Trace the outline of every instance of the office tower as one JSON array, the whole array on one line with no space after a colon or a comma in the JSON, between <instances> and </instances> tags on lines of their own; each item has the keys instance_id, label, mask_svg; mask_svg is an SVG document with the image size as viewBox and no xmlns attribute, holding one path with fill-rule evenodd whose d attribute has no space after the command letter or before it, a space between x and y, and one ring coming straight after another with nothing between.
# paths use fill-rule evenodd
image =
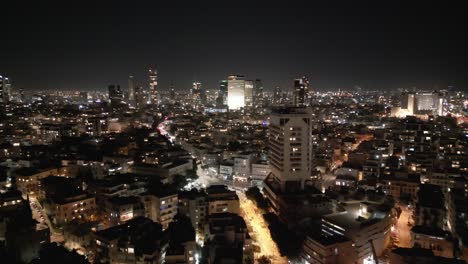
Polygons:
<instances>
[{"instance_id":1,"label":"office tower","mask_svg":"<svg viewBox=\"0 0 468 264\"><path fill-rule=\"evenodd\" d=\"M251 108L253 107L254 89L254 82L251 80L246 80L244 84L244 100L245 98L244 106L247 108Z\"/></svg>"},{"instance_id":2,"label":"office tower","mask_svg":"<svg viewBox=\"0 0 468 264\"><path fill-rule=\"evenodd\" d=\"M131 75L130 74L128 81L128 99L130 104L133 105L135 104L135 90L134 77Z\"/></svg>"},{"instance_id":3,"label":"office tower","mask_svg":"<svg viewBox=\"0 0 468 264\"><path fill-rule=\"evenodd\" d=\"M112 110L114 111L119 107L122 102L123 98L123 93L121 89L120 90L120 85L109 85L108 88L108 92L109 98L111 105Z\"/></svg>"},{"instance_id":4,"label":"office tower","mask_svg":"<svg viewBox=\"0 0 468 264\"><path fill-rule=\"evenodd\" d=\"M299 107L304 107L308 105L308 87L309 83L307 78L304 76L301 78L295 79L294 82L294 106Z\"/></svg>"},{"instance_id":5,"label":"office tower","mask_svg":"<svg viewBox=\"0 0 468 264\"><path fill-rule=\"evenodd\" d=\"M152 105L157 106L159 102L158 93L157 89L158 83L157 78L158 80L157 70L151 69L150 67L149 72L149 96L150 102Z\"/></svg>"},{"instance_id":6,"label":"office tower","mask_svg":"<svg viewBox=\"0 0 468 264\"><path fill-rule=\"evenodd\" d=\"M194 82L191 90L191 94L193 102L195 109L197 109L201 106L202 102L201 97L201 82Z\"/></svg>"},{"instance_id":7,"label":"office tower","mask_svg":"<svg viewBox=\"0 0 468 264\"><path fill-rule=\"evenodd\" d=\"M228 86L228 81L226 80L221 80L219 83L219 88L217 102L217 107L220 108L225 108L227 105Z\"/></svg>"},{"instance_id":8,"label":"office tower","mask_svg":"<svg viewBox=\"0 0 468 264\"><path fill-rule=\"evenodd\" d=\"M282 108L271 113L270 120L270 129L269 144L270 148L269 161L272 176L280 183L282 191L287 191L288 187L294 189L303 189L305 180L309 179L311 175L312 146L311 137L312 129L311 114L308 110L300 108Z\"/></svg>"},{"instance_id":9,"label":"office tower","mask_svg":"<svg viewBox=\"0 0 468 264\"><path fill-rule=\"evenodd\" d=\"M282 102L282 92L280 87L278 86L276 86L273 93L273 102L271 102L275 105L280 105Z\"/></svg>"},{"instance_id":10,"label":"office tower","mask_svg":"<svg viewBox=\"0 0 468 264\"><path fill-rule=\"evenodd\" d=\"M194 82L192 88L191 92L192 92L193 95L199 95L201 90L201 82Z\"/></svg>"},{"instance_id":11,"label":"office tower","mask_svg":"<svg viewBox=\"0 0 468 264\"><path fill-rule=\"evenodd\" d=\"M9 79L10 78L5 77L0 75L0 108L1 106L2 110L6 110L9 106L10 101L11 97L11 83Z\"/></svg>"},{"instance_id":12,"label":"office tower","mask_svg":"<svg viewBox=\"0 0 468 264\"><path fill-rule=\"evenodd\" d=\"M229 110L239 110L245 106L245 83L244 76L240 75L233 75L228 77L228 89L227 102Z\"/></svg>"},{"instance_id":13,"label":"office tower","mask_svg":"<svg viewBox=\"0 0 468 264\"><path fill-rule=\"evenodd\" d=\"M175 89L173 82L171 82L170 87L170 99L171 101L175 101L176 98Z\"/></svg>"},{"instance_id":14,"label":"office tower","mask_svg":"<svg viewBox=\"0 0 468 264\"><path fill-rule=\"evenodd\" d=\"M136 86L135 89L135 105L136 109L140 110L146 105L147 101L147 99L142 86Z\"/></svg>"},{"instance_id":15,"label":"office tower","mask_svg":"<svg viewBox=\"0 0 468 264\"><path fill-rule=\"evenodd\" d=\"M262 82L260 79L256 79L255 81L254 92L254 108L259 109L263 108L264 106L263 86Z\"/></svg>"}]
</instances>

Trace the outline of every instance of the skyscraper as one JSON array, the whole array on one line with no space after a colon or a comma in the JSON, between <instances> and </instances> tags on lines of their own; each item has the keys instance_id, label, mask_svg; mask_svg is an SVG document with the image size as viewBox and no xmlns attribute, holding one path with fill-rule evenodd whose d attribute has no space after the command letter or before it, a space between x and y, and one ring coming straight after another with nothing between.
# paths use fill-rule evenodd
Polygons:
<instances>
[{"instance_id":1,"label":"skyscraper","mask_svg":"<svg viewBox=\"0 0 468 264\"><path fill-rule=\"evenodd\" d=\"M158 83L157 78L158 80L157 70L150 68L149 71L149 98L152 105L157 106L159 102L158 93L157 89Z\"/></svg>"},{"instance_id":2,"label":"skyscraper","mask_svg":"<svg viewBox=\"0 0 468 264\"><path fill-rule=\"evenodd\" d=\"M5 77L0 75L0 109L1 107L2 111L6 111L6 108L8 108L10 102L11 94L11 83L9 79L10 78Z\"/></svg>"},{"instance_id":3,"label":"skyscraper","mask_svg":"<svg viewBox=\"0 0 468 264\"><path fill-rule=\"evenodd\" d=\"M142 86L136 86L135 89L135 105L136 109L140 110L141 109L146 105L147 101L146 94L145 96L144 90Z\"/></svg>"},{"instance_id":4,"label":"skyscraper","mask_svg":"<svg viewBox=\"0 0 468 264\"><path fill-rule=\"evenodd\" d=\"M254 108L259 109L263 108L264 107L263 85L261 80L260 79L256 79L255 81L254 92Z\"/></svg>"},{"instance_id":5,"label":"skyscraper","mask_svg":"<svg viewBox=\"0 0 468 264\"><path fill-rule=\"evenodd\" d=\"M170 99L173 103L174 102L176 98L175 89L173 82L171 82L170 87Z\"/></svg>"},{"instance_id":6,"label":"skyscraper","mask_svg":"<svg viewBox=\"0 0 468 264\"><path fill-rule=\"evenodd\" d=\"M227 102L229 110L239 110L245 106L245 83L244 76L240 75L231 75L233 76L228 76L228 93L227 98L228 96Z\"/></svg>"},{"instance_id":7,"label":"skyscraper","mask_svg":"<svg viewBox=\"0 0 468 264\"><path fill-rule=\"evenodd\" d=\"M273 105L278 105L282 104L282 92L280 87L278 86L276 86L273 93Z\"/></svg>"},{"instance_id":8,"label":"skyscraper","mask_svg":"<svg viewBox=\"0 0 468 264\"><path fill-rule=\"evenodd\" d=\"M288 108L274 109L270 116L269 135L269 167L271 172L264 181L264 192L271 204L274 211L284 219L291 215L287 212L290 207L289 203L301 203L305 196L303 196L309 189L306 183L311 179L312 169L312 159L313 155L312 148L312 123L310 110L306 108L297 108Z\"/></svg>"},{"instance_id":9,"label":"skyscraper","mask_svg":"<svg viewBox=\"0 0 468 264\"><path fill-rule=\"evenodd\" d=\"M221 80L219 83L219 88L217 102L217 107L220 108L225 108L227 105L228 86L228 81L226 80Z\"/></svg>"},{"instance_id":10,"label":"skyscraper","mask_svg":"<svg viewBox=\"0 0 468 264\"><path fill-rule=\"evenodd\" d=\"M191 90L191 94L193 102L195 109L197 109L201 106L202 102L201 97L201 82L193 82L192 88Z\"/></svg>"},{"instance_id":11,"label":"skyscraper","mask_svg":"<svg viewBox=\"0 0 468 264\"><path fill-rule=\"evenodd\" d=\"M131 75L130 74L128 81L128 95L129 103L133 105L135 104L135 90L134 77Z\"/></svg>"},{"instance_id":12,"label":"skyscraper","mask_svg":"<svg viewBox=\"0 0 468 264\"><path fill-rule=\"evenodd\" d=\"M245 102L244 105L245 107L250 109L253 107L254 91L254 82L251 80L246 80L244 84L244 98Z\"/></svg>"},{"instance_id":13,"label":"skyscraper","mask_svg":"<svg viewBox=\"0 0 468 264\"><path fill-rule=\"evenodd\" d=\"M122 102L123 98L123 93L121 89L120 90L120 85L109 85L108 88L108 92L109 98L111 105L112 110L114 111L119 107Z\"/></svg>"},{"instance_id":14,"label":"skyscraper","mask_svg":"<svg viewBox=\"0 0 468 264\"><path fill-rule=\"evenodd\" d=\"M280 184L283 191L290 187L294 189L298 188L303 189L305 180L309 179L311 175L312 145L311 138L312 129L311 114L308 110L300 108L282 108L273 112L270 117L270 129L269 144L270 148L269 161L271 172L271 176L275 178Z\"/></svg>"},{"instance_id":15,"label":"skyscraper","mask_svg":"<svg viewBox=\"0 0 468 264\"><path fill-rule=\"evenodd\" d=\"M295 79L294 82L294 106L299 107L304 107L308 105L308 87L309 83L308 79L304 76L301 78Z\"/></svg>"}]
</instances>

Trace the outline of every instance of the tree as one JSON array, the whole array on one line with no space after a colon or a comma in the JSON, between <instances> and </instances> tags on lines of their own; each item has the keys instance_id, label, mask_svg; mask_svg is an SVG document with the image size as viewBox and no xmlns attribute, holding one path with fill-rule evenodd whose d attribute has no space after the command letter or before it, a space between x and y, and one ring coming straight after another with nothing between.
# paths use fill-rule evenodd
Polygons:
<instances>
[{"instance_id":1,"label":"tree","mask_svg":"<svg viewBox=\"0 0 468 264\"><path fill-rule=\"evenodd\" d=\"M258 187L251 187L246 191L246 195L248 199L252 200L257 206L257 207L261 209L265 212L267 211L269 206L268 202L261 193Z\"/></svg>"},{"instance_id":2,"label":"tree","mask_svg":"<svg viewBox=\"0 0 468 264\"><path fill-rule=\"evenodd\" d=\"M31 261L32 264L53 263L57 263L57 261L61 263L76 264L84 264L89 263L85 258L85 257L80 255L74 251L69 251L63 247L55 243L46 244L40 252L38 258Z\"/></svg>"},{"instance_id":3,"label":"tree","mask_svg":"<svg viewBox=\"0 0 468 264\"><path fill-rule=\"evenodd\" d=\"M176 125L171 125L169 129L169 133L172 135L174 135L177 131L178 129Z\"/></svg>"},{"instance_id":4,"label":"tree","mask_svg":"<svg viewBox=\"0 0 468 264\"><path fill-rule=\"evenodd\" d=\"M176 189L178 190L183 188L183 187L187 185L188 181L187 180L188 176L180 175L181 174L176 174L173 179L173 181L171 185Z\"/></svg>"},{"instance_id":5,"label":"tree","mask_svg":"<svg viewBox=\"0 0 468 264\"><path fill-rule=\"evenodd\" d=\"M270 259L266 256L261 256L257 261L258 264L270 264L272 263Z\"/></svg>"}]
</instances>

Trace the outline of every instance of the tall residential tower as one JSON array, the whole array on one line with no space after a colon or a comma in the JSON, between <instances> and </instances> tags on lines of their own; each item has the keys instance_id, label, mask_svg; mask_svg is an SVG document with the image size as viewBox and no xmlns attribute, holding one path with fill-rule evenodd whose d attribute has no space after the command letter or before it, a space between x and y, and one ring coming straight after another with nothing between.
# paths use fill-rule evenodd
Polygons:
<instances>
[{"instance_id":1,"label":"tall residential tower","mask_svg":"<svg viewBox=\"0 0 468 264\"><path fill-rule=\"evenodd\" d=\"M308 105L309 104L308 99L308 89L309 83L308 79L304 76L301 78L295 79L294 82L294 106L299 107L304 107Z\"/></svg>"},{"instance_id":2,"label":"tall residential tower","mask_svg":"<svg viewBox=\"0 0 468 264\"><path fill-rule=\"evenodd\" d=\"M318 192L312 185L312 176L313 166L312 159L313 155L312 142L312 115L309 108L302 108L291 107L287 108L274 109L270 116L269 135L269 167L271 172L264 181L264 192L269 201L272 206L273 211L289 224L299 221L311 211L300 206L309 206L305 203Z\"/></svg>"},{"instance_id":3,"label":"tall residential tower","mask_svg":"<svg viewBox=\"0 0 468 264\"><path fill-rule=\"evenodd\" d=\"M158 77L157 70L150 68L149 71L149 96L150 102L153 106L157 106L159 102L157 86L158 86Z\"/></svg>"}]
</instances>

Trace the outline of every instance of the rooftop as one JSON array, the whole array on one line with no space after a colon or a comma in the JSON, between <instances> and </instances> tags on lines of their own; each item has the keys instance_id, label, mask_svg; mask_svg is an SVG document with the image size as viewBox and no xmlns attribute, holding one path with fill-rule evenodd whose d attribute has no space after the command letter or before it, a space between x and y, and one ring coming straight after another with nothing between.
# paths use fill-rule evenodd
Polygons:
<instances>
[{"instance_id":1,"label":"rooftop","mask_svg":"<svg viewBox=\"0 0 468 264\"><path fill-rule=\"evenodd\" d=\"M272 115L292 115L305 114L309 115L311 113L306 109L308 108L292 107L282 107L280 108L273 108L272 111Z\"/></svg>"},{"instance_id":2,"label":"rooftop","mask_svg":"<svg viewBox=\"0 0 468 264\"><path fill-rule=\"evenodd\" d=\"M222 233L227 228L233 227L235 228L237 232L247 232L246 229L246 224L244 219L240 216L236 214L230 213L217 213L219 214L214 214L210 215L208 221L210 229L210 233L214 234L218 233Z\"/></svg>"},{"instance_id":3,"label":"rooftop","mask_svg":"<svg viewBox=\"0 0 468 264\"><path fill-rule=\"evenodd\" d=\"M450 232L445 231L439 228L428 227L419 225L415 225L411 230L411 232L415 233L422 234L430 236L438 237L442 237L446 239L451 239L451 235Z\"/></svg>"},{"instance_id":4,"label":"rooftop","mask_svg":"<svg viewBox=\"0 0 468 264\"><path fill-rule=\"evenodd\" d=\"M51 196L51 200L56 204L65 204L83 200L86 199L93 197L79 189L71 188L62 188Z\"/></svg>"},{"instance_id":5,"label":"rooftop","mask_svg":"<svg viewBox=\"0 0 468 264\"><path fill-rule=\"evenodd\" d=\"M55 168L50 168L42 169L35 167L23 167L16 170L15 169L15 174L19 176L32 176L39 173L54 169Z\"/></svg>"},{"instance_id":6,"label":"rooftop","mask_svg":"<svg viewBox=\"0 0 468 264\"><path fill-rule=\"evenodd\" d=\"M135 247L135 255L151 254L161 246L159 245L163 235L162 226L145 217L137 217L121 225L115 226L95 233L98 239L102 239L108 241L116 241L118 246L124 247L133 246Z\"/></svg>"},{"instance_id":7,"label":"rooftop","mask_svg":"<svg viewBox=\"0 0 468 264\"><path fill-rule=\"evenodd\" d=\"M136 204L141 202L140 198L135 196L114 196L109 198L109 202L115 205L121 205Z\"/></svg>"},{"instance_id":8,"label":"rooftop","mask_svg":"<svg viewBox=\"0 0 468 264\"><path fill-rule=\"evenodd\" d=\"M373 214L367 218L363 217L360 212L361 206L361 202L354 202L350 203L342 204L346 211L327 215L322 218L328 222L330 222L341 227L347 231L357 231L365 227L376 223L382 221L386 214ZM376 212L379 211L379 205L371 203L363 203L363 205L370 207L367 211L372 211Z\"/></svg>"},{"instance_id":9,"label":"rooftop","mask_svg":"<svg viewBox=\"0 0 468 264\"><path fill-rule=\"evenodd\" d=\"M338 235L334 235L330 236L325 233L321 232L312 232L307 235L310 239L315 241L320 244L326 247L335 244L350 241L350 239L344 236Z\"/></svg>"},{"instance_id":10,"label":"rooftop","mask_svg":"<svg viewBox=\"0 0 468 264\"><path fill-rule=\"evenodd\" d=\"M445 209L444 202L444 195L442 191L440 186L429 184L421 184L419 189L418 196L418 205L424 207L439 209Z\"/></svg>"}]
</instances>

